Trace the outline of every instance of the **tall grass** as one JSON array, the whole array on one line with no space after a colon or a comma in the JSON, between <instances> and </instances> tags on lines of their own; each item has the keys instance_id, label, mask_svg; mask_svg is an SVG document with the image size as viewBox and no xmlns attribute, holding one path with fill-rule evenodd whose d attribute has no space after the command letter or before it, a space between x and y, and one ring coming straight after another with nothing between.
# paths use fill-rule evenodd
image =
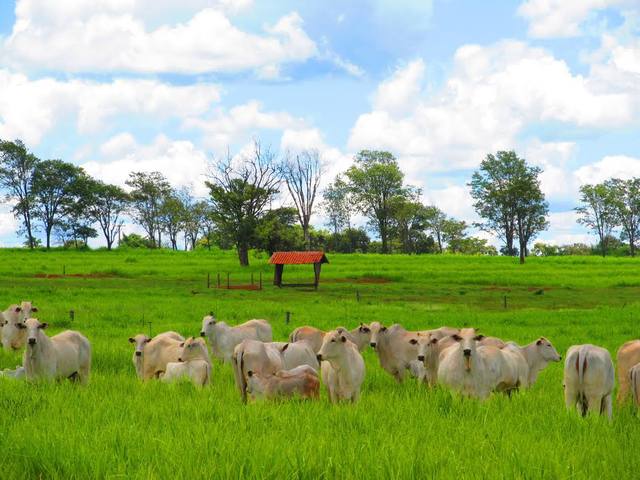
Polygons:
<instances>
[{"instance_id":1,"label":"tall grass","mask_svg":"<svg viewBox=\"0 0 640 480\"><path fill-rule=\"evenodd\" d=\"M200 391L190 385L139 384L135 376L128 337L135 333L173 329L185 335L197 334L202 316L212 310L229 323L264 317L273 324L275 339L284 339L297 325L310 324L325 328L377 320L389 324L398 322L410 329L444 325L473 325L492 335L525 343L545 334L563 354L572 343L593 342L614 351L626 340L640 337L640 262L630 259L569 258L533 259L523 266L508 258L414 256L330 255L330 264L323 267L320 291L277 289L270 284L272 272L263 255L248 270L237 267L234 255L224 252L35 252L0 250L0 301L2 305L29 298L41 308L40 318L53 324L49 334L71 327L88 335L94 349L92 379L86 389L69 383L31 385L0 378L0 478L424 478L637 478L640 423L632 408L615 409L612 423L599 418L583 419L563 408L561 364L549 365L533 388L509 399L497 394L484 403L459 398L442 389L430 390L412 380L399 385L379 367L374 352L365 351L367 374L359 404L330 406L324 392L320 402L290 402L242 405L228 366L214 364L213 385ZM206 274L231 272L232 278L248 280L251 271L263 273L265 288L261 291L206 289ZM308 281L313 275L310 267L285 268L285 281ZM21 363L20 354L0 352L0 369ZM60 275L64 272L85 276L40 278L36 274ZM290 325L284 324L286 311L292 312Z\"/></svg>"}]
</instances>

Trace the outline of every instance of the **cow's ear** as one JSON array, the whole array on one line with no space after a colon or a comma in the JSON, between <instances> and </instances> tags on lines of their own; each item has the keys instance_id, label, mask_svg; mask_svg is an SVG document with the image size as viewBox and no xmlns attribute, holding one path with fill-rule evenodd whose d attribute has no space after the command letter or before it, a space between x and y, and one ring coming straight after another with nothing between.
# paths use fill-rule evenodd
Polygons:
<instances>
[{"instance_id":1,"label":"cow's ear","mask_svg":"<svg viewBox=\"0 0 640 480\"><path fill-rule=\"evenodd\" d=\"M182 347L184 347L185 343L186 342L181 342L179 346Z\"/></svg>"},{"instance_id":2,"label":"cow's ear","mask_svg":"<svg viewBox=\"0 0 640 480\"><path fill-rule=\"evenodd\" d=\"M38 328L41 329L46 329L49 325L49 324L45 322L46 323L43 323L39 324Z\"/></svg>"},{"instance_id":3,"label":"cow's ear","mask_svg":"<svg viewBox=\"0 0 640 480\"><path fill-rule=\"evenodd\" d=\"M18 313L22 310L20 306L16 306L14 310L17 314Z\"/></svg>"},{"instance_id":4,"label":"cow's ear","mask_svg":"<svg viewBox=\"0 0 640 480\"><path fill-rule=\"evenodd\" d=\"M145 343L149 343L152 339L150 338L146 338L145 341Z\"/></svg>"},{"instance_id":5,"label":"cow's ear","mask_svg":"<svg viewBox=\"0 0 640 480\"><path fill-rule=\"evenodd\" d=\"M344 336L341 336L341 342L344 343L348 340L347 339L346 336L342 335Z\"/></svg>"},{"instance_id":6,"label":"cow's ear","mask_svg":"<svg viewBox=\"0 0 640 480\"><path fill-rule=\"evenodd\" d=\"M414 345L418 344L418 340L414 338L413 338L408 342L413 345Z\"/></svg>"},{"instance_id":7,"label":"cow's ear","mask_svg":"<svg viewBox=\"0 0 640 480\"><path fill-rule=\"evenodd\" d=\"M480 341L484 339L485 337L484 335L480 334L476 336L475 335L475 340L478 341Z\"/></svg>"},{"instance_id":8,"label":"cow's ear","mask_svg":"<svg viewBox=\"0 0 640 480\"><path fill-rule=\"evenodd\" d=\"M432 339L431 339L430 343L433 344L439 343L438 342L438 338L434 338Z\"/></svg>"},{"instance_id":9,"label":"cow's ear","mask_svg":"<svg viewBox=\"0 0 640 480\"><path fill-rule=\"evenodd\" d=\"M135 339L133 337L129 337L128 341L131 343L135 343Z\"/></svg>"},{"instance_id":10,"label":"cow's ear","mask_svg":"<svg viewBox=\"0 0 640 480\"><path fill-rule=\"evenodd\" d=\"M289 347L289 343L286 343L282 348L281 352L284 352Z\"/></svg>"},{"instance_id":11,"label":"cow's ear","mask_svg":"<svg viewBox=\"0 0 640 480\"><path fill-rule=\"evenodd\" d=\"M248 377L252 377L253 375L253 371L251 370L250 369L247 373Z\"/></svg>"},{"instance_id":12,"label":"cow's ear","mask_svg":"<svg viewBox=\"0 0 640 480\"><path fill-rule=\"evenodd\" d=\"M387 330L387 328L388 327L385 326L381 327L382 328L379 330L383 332Z\"/></svg>"},{"instance_id":13,"label":"cow's ear","mask_svg":"<svg viewBox=\"0 0 640 480\"><path fill-rule=\"evenodd\" d=\"M536 342L536 345L542 345L543 341L541 337L540 340L539 338Z\"/></svg>"},{"instance_id":14,"label":"cow's ear","mask_svg":"<svg viewBox=\"0 0 640 480\"><path fill-rule=\"evenodd\" d=\"M37 307L33 307L32 310L32 312L38 312L38 308Z\"/></svg>"},{"instance_id":15,"label":"cow's ear","mask_svg":"<svg viewBox=\"0 0 640 480\"><path fill-rule=\"evenodd\" d=\"M457 334L453 334L455 335L452 335L452 337L455 341L460 342L462 339L462 337Z\"/></svg>"}]
</instances>

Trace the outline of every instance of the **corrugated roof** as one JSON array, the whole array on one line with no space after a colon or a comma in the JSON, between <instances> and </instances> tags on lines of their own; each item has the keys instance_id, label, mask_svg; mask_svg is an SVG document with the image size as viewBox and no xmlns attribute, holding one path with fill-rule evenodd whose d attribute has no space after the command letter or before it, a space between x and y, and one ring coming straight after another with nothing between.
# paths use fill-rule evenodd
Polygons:
<instances>
[{"instance_id":1,"label":"corrugated roof","mask_svg":"<svg viewBox=\"0 0 640 480\"><path fill-rule=\"evenodd\" d=\"M274 252L269 261L270 264L305 264L328 263L328 260L323 252L319 251L307 251L297 252Z\"/></svg>"}]
</instances>

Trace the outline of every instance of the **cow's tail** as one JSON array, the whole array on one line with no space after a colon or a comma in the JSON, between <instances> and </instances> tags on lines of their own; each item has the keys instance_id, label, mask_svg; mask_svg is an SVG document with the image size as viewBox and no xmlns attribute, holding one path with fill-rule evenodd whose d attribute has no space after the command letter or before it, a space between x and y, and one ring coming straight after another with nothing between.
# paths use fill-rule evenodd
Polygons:
<instances>
[{"instance_id":1,"label":"cow's tail","mask_svg":"<svg viewBox=\"0 0 640 480\"><path fill-rule=\"evenodd\" d=\"M243 359L244 353L244 348L238 348L234 352L232 359L232 363L236 384L240 391L243 403L246 403L247 397L246 391L247 387L246 382L244 376L244 363Z\"/></svg>"},{"instance_id":2,"label":"cow's tail","mask_svg":"<svg viewBox=\"0 0 640 480\"><path fill-rule=\"evenodd\" d=\"M634 405L640 405L638 395L638 391L640 388L640 379L638 373L638 369L632 369L630 372L630 379L632 394Z\"/></svg>"},{"instance_id":3,"label":"cow's tail","mask_svg":"<svg viewBox=\"0 0 640 480\"><path fill-rule=\"evenodd\" d=\"M578 352L576 362L576 368L578 376L578 380L579 390L578 392L580 405L581 405L582 415L586 415L588 407L587 400L584 391L584 375L588 365L588 350L583 346L578 349Z\"/></svg>"},{"instance_id":4,"label":"cow's tail","mask_svg":"<svg viewBox=\"0 0 640 480\"><path fill-rule=\"evenodd\" d=\"M298 332L298 329L294 329L289 336L289 342L292 343L296 342L296 336Z\"/></svg>"}]
</instances>

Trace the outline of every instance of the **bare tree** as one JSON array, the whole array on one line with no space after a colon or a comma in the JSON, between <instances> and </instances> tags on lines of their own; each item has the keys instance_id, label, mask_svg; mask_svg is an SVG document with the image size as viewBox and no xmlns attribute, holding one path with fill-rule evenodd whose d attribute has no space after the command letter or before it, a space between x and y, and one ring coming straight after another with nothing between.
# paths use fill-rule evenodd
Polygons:
<instances>
[{"instance_id":1,"label":"bare tree","mask_svg":"<svg viewBox=\"0 0 640 480\"><path fill-rule=\"evenodd\" d=\"M255 242L256 229L268 206L278 191L282 178L275 162L275 155L268 148L263 149L258 141L254 141L254 147L251 153L235 160L228 152L226 158L215 160L210 166L207 176L209 180L205 182L210 191L211 217L215 223L219 232L231 239L236 246L241 266L249 266L248 251Z\"/></svg>"},{"instance_id":2,"label":"bare tree","mask_svg":"<svg viewBox=\"0 0 640 480\"><path fill-rule=\"evenodd\" d=\"M313 213L313 209L321 178L323 172L323 168L319 157L319 153L315 150L305 150L294 156L288 155L283 165L283 178L297 210L298 220L303 230L304 239L307 250L310 249L311 242L310 235L310 219Z\"/></svg>"}]
</instances>

